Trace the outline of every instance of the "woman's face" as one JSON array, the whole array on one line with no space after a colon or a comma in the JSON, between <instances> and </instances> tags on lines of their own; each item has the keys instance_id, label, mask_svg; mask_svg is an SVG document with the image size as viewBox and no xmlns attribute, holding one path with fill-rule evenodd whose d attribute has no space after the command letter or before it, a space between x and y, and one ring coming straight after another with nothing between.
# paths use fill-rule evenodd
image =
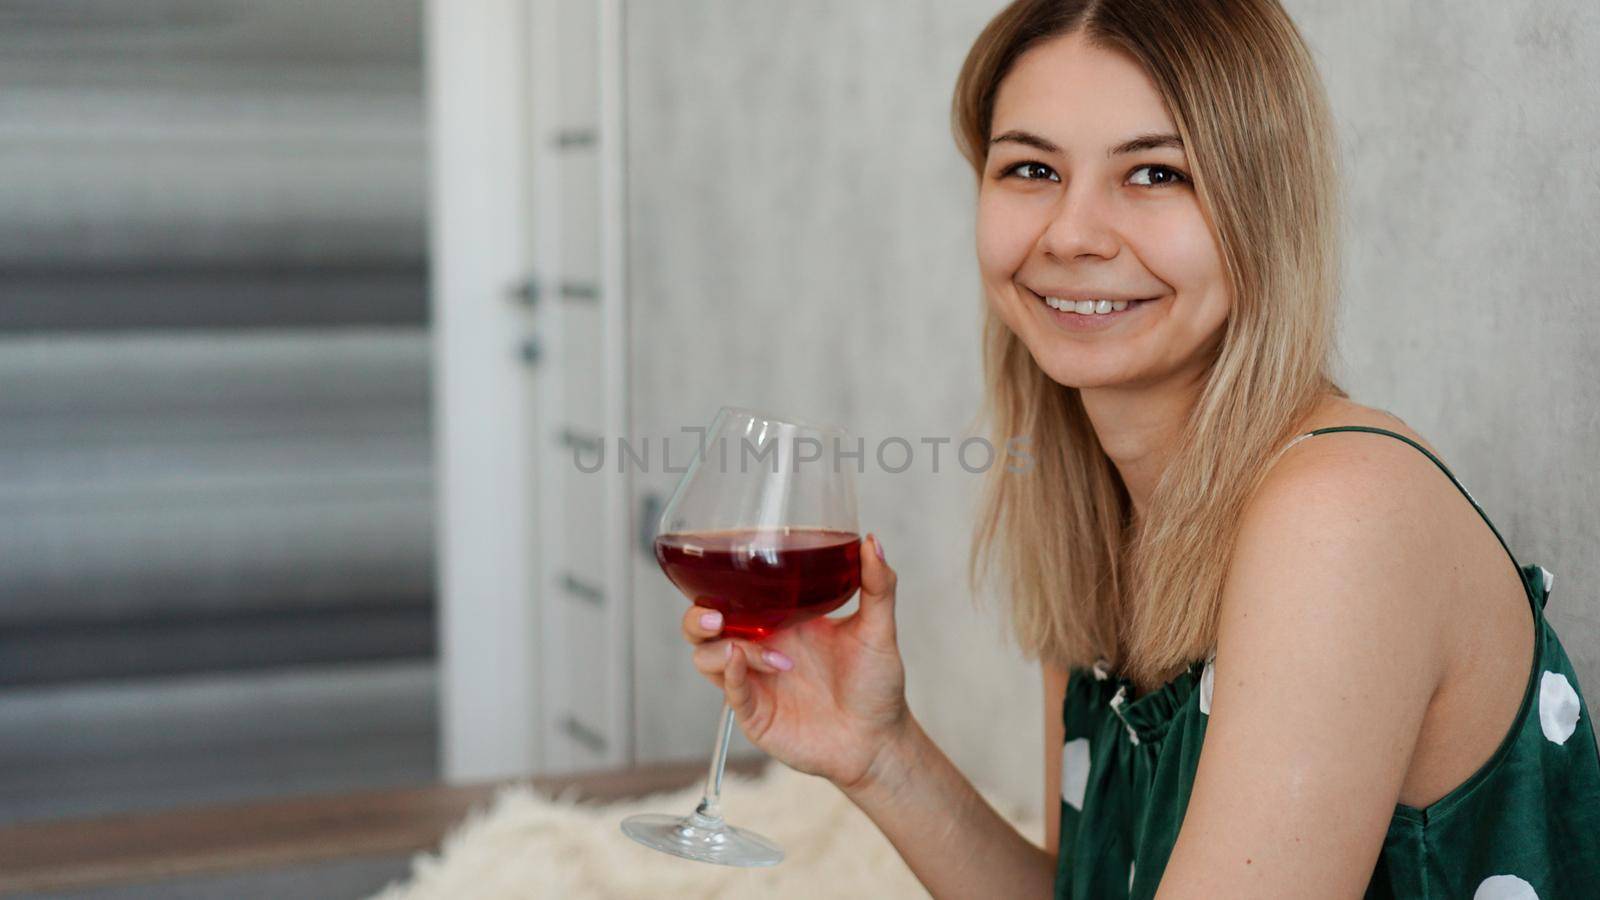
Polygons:
<instances>
[{"instance_id":1,"label":"woman's face","mask_svg":"<svg viewBox=\"0 0 1600 900\"><path fill-rule=\"evenodd\" d=\"M1166 106L1147 74L1130 58L1069 35L1038 45L1021 56L999 87L978 207L977 238L980 269L988 302L1028 349L1036 362L1055 382L1072 387L1144 386L1208 365L1233 303L1223 263L1190 179L1192 169ZM1053 309L1048 300L1143 300L1109 316L1089 315Z\"/></svg>"}]
</instances>

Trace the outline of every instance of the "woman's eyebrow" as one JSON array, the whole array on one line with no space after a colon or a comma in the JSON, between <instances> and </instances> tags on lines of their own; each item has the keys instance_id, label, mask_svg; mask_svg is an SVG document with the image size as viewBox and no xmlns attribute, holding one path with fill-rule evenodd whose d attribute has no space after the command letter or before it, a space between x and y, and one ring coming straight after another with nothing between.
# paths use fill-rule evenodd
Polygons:
<instances>
[{"instance_id":1,"label":"woman's eyebrow","mask_svg":"<svg viewBox=\"0 0 1600 900\"><path fill-rule=\"evenodd\" d=\"M1183 149L1184 143L1178 135L1170 133L1149 133L1134 137L1112 148L1106 156L1110 157L1161 148ZM1015 143L1031 147L1047 153L1062 154L1062 149L1052 142L1038 135L1022 130L1010 130L991 140L991 146L1004 142Z\"/></svg>"},{"instance_id":2,"label":"woman's eyebrow","mask_svg":"<svg viewBox=\"0 0 1600 900\"><path fill-rule=\"evenodd\" d=\"M1181 137L1171 133L1147 133L1133 138L1115 147L1108 153L1108 157L1162 148L1173 148L1181 151L1184 147Z\"/></svg>"},{"instance_id":3,"label":"woman's eyebrow","mask_svg":"<svg viewBox=\"0 0 1600 900\"><path fill-rule=\"evenodd\" d=\"M1057 145L1044 138L1029 132L1014 129L1006 132L991 140L991 146L1005 142L1015 143L1035 148L1043 152L1054 154L1060 154L1061 150Z\"/></svg>"}]
</instances>

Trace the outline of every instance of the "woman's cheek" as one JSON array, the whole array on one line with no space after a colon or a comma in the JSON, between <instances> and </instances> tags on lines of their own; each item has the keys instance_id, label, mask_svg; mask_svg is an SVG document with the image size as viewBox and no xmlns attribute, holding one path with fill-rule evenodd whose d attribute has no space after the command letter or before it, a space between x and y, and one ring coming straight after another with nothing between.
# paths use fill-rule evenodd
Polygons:
<instances>
[{"instance_id":1,"label":"woman's cheek","mask_svg":"<svg viewBox=\"0 0 1600 900\"><path fill-rule=\"evenodd\" d=\"M978 198L978 266L985 280L992 285L1010 281L1027 257L1027 236L1021 233L1019 216L1007 214L1002 201L987 196Z\"/></svg>"},{"instance_id":2,"label":"woman's cheek","mask_svg":"<svg viewBox=\"0 0 1600 900\"><path fill-rule=\"evenodd\" d=\"M1161 218L1146 222L1143 227L1130 230L1130 234L1138 236L1140 255L1151 272L1174 290L1187 293L1209 293L1224 271L1218 250L1202 218L1185 216Z\"/></svg>"}]
</instances>

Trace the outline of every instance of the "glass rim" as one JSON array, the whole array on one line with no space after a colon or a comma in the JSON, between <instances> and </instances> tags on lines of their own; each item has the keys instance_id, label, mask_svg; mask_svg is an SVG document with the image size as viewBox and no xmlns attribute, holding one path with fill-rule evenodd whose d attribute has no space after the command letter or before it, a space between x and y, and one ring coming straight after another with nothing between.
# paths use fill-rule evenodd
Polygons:
<instances>
[{"instance_id":1,"label":"glass rim","mask_svg":"<svg viewBox=\"0 0 1600 900\"><path fill-rule=\"evenodd\" d=\"M848 435L849 431L843 426L824 423L818 423L789 416L777 415L743 406L721 406L718 414L727 413L759 420L791 425L827 434L840 435Z\"/></svg>"}]
</instances>

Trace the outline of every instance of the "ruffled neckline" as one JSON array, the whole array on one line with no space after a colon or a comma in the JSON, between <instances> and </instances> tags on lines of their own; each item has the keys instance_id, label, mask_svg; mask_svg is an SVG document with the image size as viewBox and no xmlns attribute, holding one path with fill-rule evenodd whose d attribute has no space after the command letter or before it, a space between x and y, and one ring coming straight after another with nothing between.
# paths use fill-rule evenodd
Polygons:
<instances>
[{"instance_id":1,"label":"ruffled neckline","mask_svg":"<svg viewBox=\"0 0 1600 900\"><path fill-rule=\"evenodd\" d=\"M1169 681L1148 693L1134 697L1134 683L1130 680L1111 672L1103 658L1087 670L1080 670L1083 676L1080 680L1096 697L1097 705L1103 705L1123 723L1125 735L1135 744L1156 743L1163 739L1173 720L1188 702L1198 686L1206 664L1206 660L1198 660Z\"/></svg>"}]
</instances>

